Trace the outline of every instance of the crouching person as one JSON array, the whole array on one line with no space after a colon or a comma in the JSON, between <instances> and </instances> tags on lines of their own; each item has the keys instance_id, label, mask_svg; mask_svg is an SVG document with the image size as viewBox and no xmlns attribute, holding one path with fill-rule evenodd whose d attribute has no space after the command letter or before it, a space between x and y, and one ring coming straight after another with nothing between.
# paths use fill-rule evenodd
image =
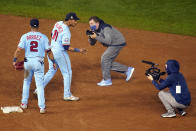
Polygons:
<instances>
[{"instance_id":1,"label":"crouching person","mask_svg":"<svg viewBox=\"0 0 196 131\"><path fill-rule=\"evenodd\" d=\"M179 63L175 60L168 60L165 66L168 76L165 80L161 79L160 79L159 83L156 81L152 79L154 78L150 75L147 76L149 80L151 80L155 87L160 91L158 94L158 95L160 99L167 111L167 113L161 115L161 117L167 117L171 118L172 117L176 117L175 109L181 116L184 116L186 114L185 110L190 104L191 100L191 96L188 88L184 77L179 71L180 67ZM167 87L169 88L169 92L163 91L163 89L167 88Z\"/></svg>"}]
</instances>

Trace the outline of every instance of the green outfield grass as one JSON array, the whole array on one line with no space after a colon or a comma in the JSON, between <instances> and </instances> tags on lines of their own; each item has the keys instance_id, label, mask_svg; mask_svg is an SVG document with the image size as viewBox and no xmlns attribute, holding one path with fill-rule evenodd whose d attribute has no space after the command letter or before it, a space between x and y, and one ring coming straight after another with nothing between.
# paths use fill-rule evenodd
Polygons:
<instances>
[{"instance_id":1,"label":"green outfield grass","mask_svg":"<svg viewBox=\"0 0 196 131\"><path fill-rule=\"evenodd\" d=\"M119 27L125 27L137 29L157 31L160 32L174 33L179 34L196 36L196 0L0 0L0 14L8 14L20 16L24 16L41 18L56 19L56 20L63 19L66 13L71 11L76 12L81 19L81 22L88 22L88 18L93 15L96 15L102 18L108 23L112 24Z\"/></svg>"}]
</instances>

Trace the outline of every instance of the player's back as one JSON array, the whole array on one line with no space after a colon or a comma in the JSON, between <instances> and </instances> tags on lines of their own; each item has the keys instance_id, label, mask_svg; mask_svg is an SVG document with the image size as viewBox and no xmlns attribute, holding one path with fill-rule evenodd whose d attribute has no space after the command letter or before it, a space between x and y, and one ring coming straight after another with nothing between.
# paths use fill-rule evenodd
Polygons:
<instances>
[{"instance_id":1,"label":"player's back","mask_svg":"<svg viewBox=\"0 0 196 131\"><path fill-rule=\"evenodd\" d=\"M51 46L52 49L58 51L64 50L63 45L63 44L67 42L68 43L70 43L71 34L69 29L67 25L62 22L64 21L58 21L54 26L53 30L52 31Z\"/></svg>"},{"instance_id":2,"label":"player's back","mask_svg":"<svg viewBox=\"0 0 196 131\"><path fill-rule=\"evenodd\" d=\"M25 57L44 57L45 55L45 50L49 49L49 46L48 41L49 43L47 36L46 36L43 34L39 32L29 32L25 34L21 37L21 38L20 42L18 46L25 49Z\"/></svg>"}]
</instances>

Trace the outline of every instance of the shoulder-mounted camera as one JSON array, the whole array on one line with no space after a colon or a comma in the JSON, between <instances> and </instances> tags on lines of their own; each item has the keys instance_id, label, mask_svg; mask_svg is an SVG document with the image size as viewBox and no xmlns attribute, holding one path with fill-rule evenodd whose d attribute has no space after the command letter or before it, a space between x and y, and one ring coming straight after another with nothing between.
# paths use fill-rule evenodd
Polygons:
<instances>
[{"instance_id":1,"label":"shoulder-mounted camera","mask_svg":"<svg viewBox=\"0 0 196 131\"><path fill-rule=\"evenodd\" d=\"M159 77L166 74L166 72L161 72L161 70L157 67L155 66L159 66L159 65L149 61L142 60L142 63L144 63L152 66L146 70L145 74L146 76L151 75L155 81L157 81L161 78Z\"/></svg>"}]
</instances>

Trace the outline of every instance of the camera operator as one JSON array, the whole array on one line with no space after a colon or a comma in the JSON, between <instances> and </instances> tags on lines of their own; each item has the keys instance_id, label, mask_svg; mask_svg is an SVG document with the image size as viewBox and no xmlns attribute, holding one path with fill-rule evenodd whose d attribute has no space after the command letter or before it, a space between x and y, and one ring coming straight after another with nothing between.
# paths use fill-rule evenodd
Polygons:
<instances>
[{"instance_id":1,"label":"camera operator","mask_svg":"<svg viewBox=\"0 0 196 131\"><path fill-rule=\"evenodd\" d=\"M95 45L98 40L103 46L107 47L106 51L103 54L101 58L101 63L103 79L101 82L97 83L98 86L107 86L112 85L110 70L118 72L123 73L126 75L126 81L130 80L131 77L134 71L134 69L133 67L129 67L125 65L115 62L114 61L118 55L121 49L126 45L124 36L123 36L121 32L120 32L112 26L108 24L104 23L104 21L100 19L100 18L96 16L93 16L89 18L89 23L91 31L91 34L86 33L89 37L89 42L91 45Z\"/></svg>"},{"instance_id":2,"label":"camera operator","mask_svg":"<svg viewBox=\"0 0 196 131\"><path fill-rule=\"evenodd\" d=\"M168 76L165 80L161 79L160 79L159 83L156 81L152 79L154 78L150 75L147 76L149 80L151 80L155 87L159 90L161 90L158 94L159 97L164 106L168 112L164 114L160 115L163 117L174 117L176 116L174 108L175 109L177 109L178 113L182 116L183 116L187 113L183 110L186 108L190 105L191 99L190 93L183 75L179 72L180 67L179 63L175 60L168 60L165 66ZM168 88L167 87L169 88L169 92L163 91L164 88Z\"/></svg>"}]
</instances>

